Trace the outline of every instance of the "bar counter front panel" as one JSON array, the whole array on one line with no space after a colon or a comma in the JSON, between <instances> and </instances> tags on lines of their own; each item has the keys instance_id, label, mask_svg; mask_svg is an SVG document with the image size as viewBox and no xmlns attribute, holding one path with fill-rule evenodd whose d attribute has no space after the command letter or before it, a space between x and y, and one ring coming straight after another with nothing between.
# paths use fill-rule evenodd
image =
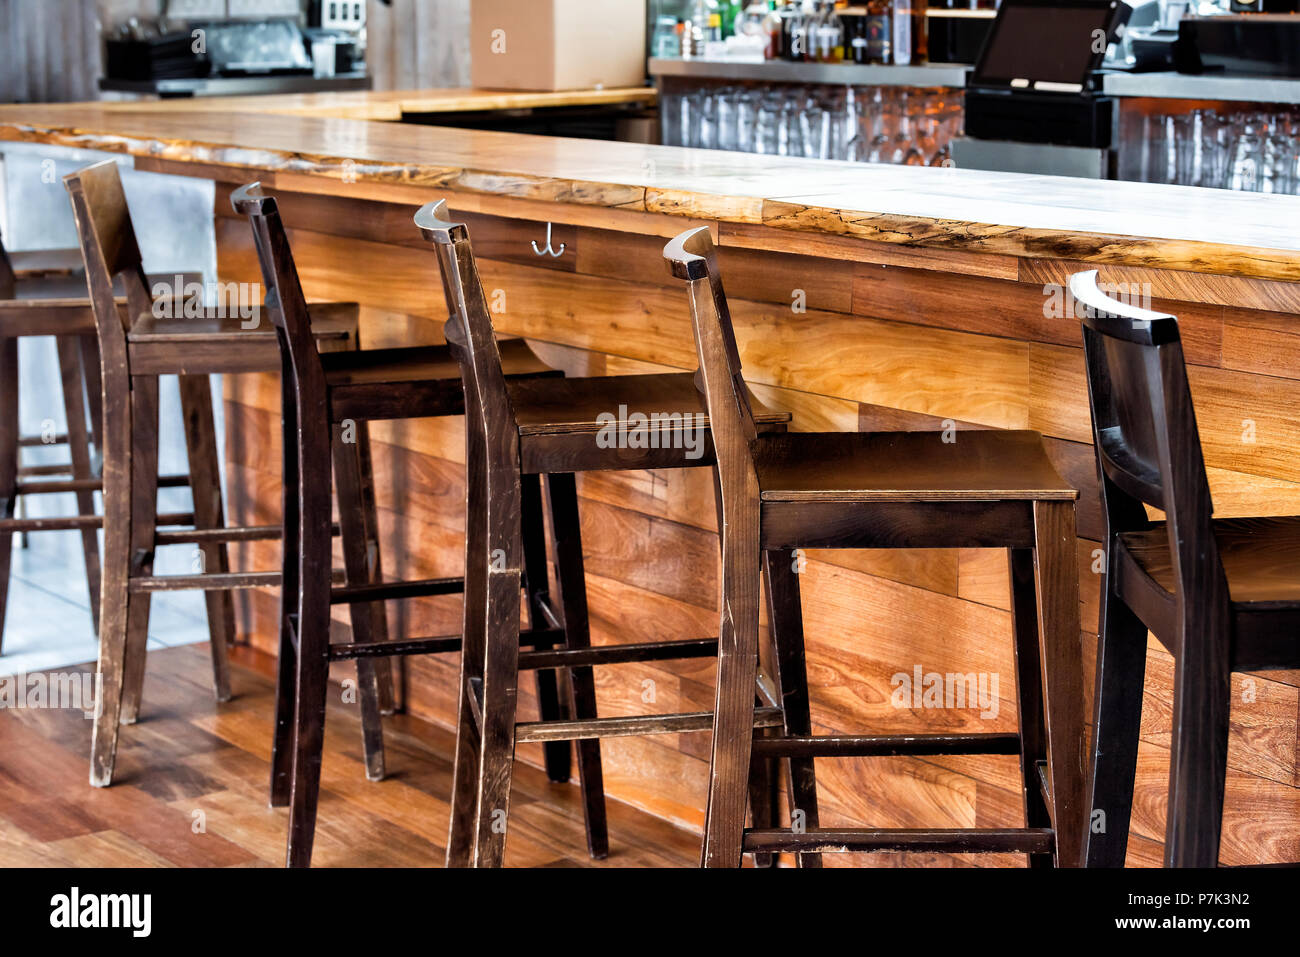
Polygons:
<instances>
[{"instance_id":1,"label":"bar counter front panel","mask_svg":"<svg viewBox=\"0 0 1300 957\"><path fill-rule=\"evenodd\" d=\"M231 187L257 177L278 196L308 296L362 302L362 343L367 348L440 342L444 310L435 259L410 222L417 205L441 195L468 224L498 331L527 337L544 360L580 376L696 368L685 288L668 277L660 254L666 238L698 222L714 229L747 379L763 402L791 411L800 430L942 429L1031 428L1043 431L1058 469L1080 490L1078 553L1086 672L1095 653L1101 523L1078 320L1052 298L1071 273L1101 262L1102 279L1150 292L1152 307L1179 316L1217 516L1300 514L1300 288L1276 277L1297 274L1298 255L1275 243L1267 254L1246 247L1225 220L1216 229L1226 240L1056 235L917 218L917 234L872 241L848 235L851 219L803 206L789 223L789 204L718 194L711 211L764 207L780 214L691 217L703 204L696 194L680 208L647 213L648 190L613 184L604 197L552 178L549 195L526 170L543 170L567 144L495 134L484 143L507 147L499 168L464 175L463 163L424 157L455 189L365 175L366 139L353 128L328 163L323 150L274 155L248 144L238 165L160 134L152 140L102 114L98 133L40 131L0 109L0 138L93 145L135 152L138 168L217 179L215 214L221 279L261 281L247 224L228 207ZM975 550L807 552L802 580L815 733L989 732L1014 730L1015 690L1005 552ZM579 477L593 642L613 643L716 635L717 539L710 472L698 470L593 474ZM857 823L883 827L1019 825L1022 811L1016 758L881 758L819 761L823 826ZM1300 674L1233 675L1232 728L1221 860L1225 865L1300 859L1300 782L1296 762ZM461 419L375 423L372 429L385 570L396 578L455 576L463 568L464 452ZM602 743L607 794L698 831L707 783L707 734L610 739ZM279 513L279 385L271 376L225 378L230 519L240 524L275 523ZM1133 866L1161 863L1173 662L1152 638L1129 857ZM601 715L711 709L714 664L704 660L598 669ZM405 704L417 716L452 726L458 662L443 656L406 659ZM986 707L933 708L897 701L900 676L917 672L998 677ZM460 630L459 597L408 602L391 609L393 635L444 635ZM274 654L277 597L268 590L243 597L241 638ZM276 568L277 544L239 545L237 568ZM907 856L907 864L1020 864L1020 856ZM725 192L730 153L685 157ZM1201 203L1200 191L1143 186L1161 201ZM900 863L882 853L827 861L858 864ZM530 682L520 682L522 718L535 713ZM586 144L595 180L602 150L618 144ZM519 757L540 766L540 747L524 745ZM217 717L213 734L239 734ZM347 631L346 612L335 608L335 627ZM337 161L357 156L345 177Z\"/></svg>"}]
</instances>

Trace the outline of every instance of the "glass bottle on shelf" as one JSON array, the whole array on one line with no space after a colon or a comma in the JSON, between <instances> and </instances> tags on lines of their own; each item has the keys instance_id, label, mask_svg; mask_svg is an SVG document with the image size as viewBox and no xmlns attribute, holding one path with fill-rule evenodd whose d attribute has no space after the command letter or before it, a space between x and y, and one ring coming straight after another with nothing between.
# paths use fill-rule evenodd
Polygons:
<instances>
[{"instance_id":1,"label":"glass bottle on shelf","mask_svg":"<svg viewBox=\"0 0 1300 957\"><path fill-rule=\"evenodd\" d=\"M834 0L826 0L818 5L820 9L816 25L817 45L817 60L821 62L834 63L844 61L843 24L835 9Z\"/></svg>"},{"instance_id":2,"label":"glass bottle on shelf","mask_svg":"<svg viewBox=\"0 0 1300 957\"><path fill-rule=\"evenodd\" d=\"M803 3L798 0L793 0L782 13L783 29L783 58L789 61L801 62L806 59L807 54L806 17Z\"/></svg>"},{"instance_id":3,"label":"glass bottle on shelf","mask_svg":"<svg viewBox=\"0 0 1300 957\"><path fill-rule=\"evenodd\" d=\"M851 60L856 64L865 64L869 62L867 53L868 43L866 32L866 18L863 11L848 11L842 18L845 28L846 45L845 50L845 60Z\"/></svg>"},{"instance_id":4,"label":"glass bottle on shelf","mask_svg":"<svg viewBox=\"0 0 1300 957\"><path fill-rule=\"evenodd\" d=\"M893 62L892 53L891 0L869 0L865 22L867 63L888 64Z\"/></svg>"},{"instance_id":5,"label":"glass bottle on shelf","mask_svg":"<svg viewBox=\"0 0 1300 957\"><path fill-rule=\"evenodd\" d=\"M657 19L653 39L654 56L662 58L676 58L681 56L681 29L679 21L671 16L661 16Z\"/></svg>"},{"instance_id":6,"label":"glass bottle on shelf","mask_svg":"<svg viewBox=\"0 0 1300 957\"><path fill-rule=\"evenodd\" d=\"M897 65L909 65L923 62L926 54L926 33L925 0L892 0L892 62Z\"/></svg>"}]
</instances>

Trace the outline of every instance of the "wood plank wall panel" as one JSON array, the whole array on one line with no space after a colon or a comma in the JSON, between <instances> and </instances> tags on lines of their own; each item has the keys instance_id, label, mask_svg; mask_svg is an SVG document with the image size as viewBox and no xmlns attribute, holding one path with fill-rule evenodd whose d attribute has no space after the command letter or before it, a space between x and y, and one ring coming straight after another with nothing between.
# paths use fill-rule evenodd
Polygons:
<instances>
[{"instance_id":1,"label":"wood plank wall panel","mask_svg":"<svg viewBox=\"0 0 1300 957\"><path fill-rule=\"evenodd\" d=\"M722 262L747 377L760 400L792 411L804 430L1032 427L1044 430L1054 462L1081 490L1078 553L1090 716L1099 584L1096 569L1101 528L1076 319L1044 314L1045 285L1064 281L1075 264L964 253L922 253L844 239L721 224ZM1001 551L809 552L802 576L814 718L819 731L995 730L1015 727L1006 559ZM493 316L501 332L528 337L541 356L572 374L618 374L695 367L685 293L662 267L662 239L681 223L618 219L572 220L570 207L556 207L555 243L567 243L563 258L540 260L527 245L544 239L547 206L522 202L489 211L466 204L486 289L504 292L504 311ZM1192 383L1218 515L1300 514L1300 365L1291 287L1197 274L1102 270L1104 280L1150 283L1157 306L1183 316ZM716 532L708 470L582 475L579 486L594 638L597 644L710 635L716 629ZM308 296L361 301L363 340L370 346L439 341L443 309L434 256L412 234L410 204L280 196ZM1300 674L1235 675L1223 863L1300 860L1300 776L1296 761ZM385 566L389 575L457 574L462 563L463 421L377 423L373 429ZM1020 822L1014 760L958 758L819 761L826 821L887 826L1009 824ZM708 735L674 735L653 739L617 739L603 744L608 793L689 828L701 826ZM266 376L226 378L232 514L270 521L276 509L278 389ZM1161 860L1173 661L1151 640L1130 863L1149 866ZM597 677L602 714L628 714L711 706L714 664L697 661L604 668ZM997 715L982 719L975 710L894 708L891 677L917 665L928 671L996 674ZM412 712L448 726L454 711L454 658L408 660L406 703ZM234 218L219 188L217 223L222 278L256 282L258 275L246 224ZM443 634L459 628L458 600L442 597L391 608L394 633ZM842 864L1018 865L1015 856L853 856ZM273 595L253 592L242 607L246 640L272 650ZM241 550L240 561L275 562L274 550L261 545ZM1255 421L1254 442L1243 441L1244 418ZM523 682L522 708L535 707L529 682ZM537 764L536 747L520 757Z\"/></svg>"},{"instance_id":2,"label":"wood plank wall panel","mask_svg":"<svg viewBox=\"0 0 1300 957\"><path fill-rule=\"evenodd\" d=\"M439 89L469 86L469 24L470 0L393 0L389 3L367 0L368 67L375 90Z\"/></svg>"}]
</instances>

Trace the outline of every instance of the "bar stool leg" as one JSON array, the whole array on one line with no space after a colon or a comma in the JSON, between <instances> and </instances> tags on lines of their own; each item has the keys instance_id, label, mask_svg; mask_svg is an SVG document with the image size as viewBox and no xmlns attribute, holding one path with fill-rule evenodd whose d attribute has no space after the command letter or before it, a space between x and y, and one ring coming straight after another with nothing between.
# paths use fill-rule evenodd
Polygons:
<instances>
[{"instance_id":1,"label":"bar stool leg","mask_svg":"<svg viewBox=\"0 0 1300 957\"><path fill-rule=\"evenodd\" d=\"M311 859L320 783L329 670L330 598L332 561L330 484L318 479L330 471L330 428L325 421L316 428L300 424L298 436L300 514L298 542L299 581L296 628L298 643L296 692L294 706L294 752L287 867L307 867Z\"/></svg>"},{"instance_id":2,"label":"bar stool leg","mask_svg":"<svg viewBox=\"0 0 1300 957\"><path fill-rule=\"evenodd\" d=\"M344 428L336 425L333 443L333 458L346 580L350 584L372 583L372 567L367 554L369 538L365 520L359 442L344 442ZM363 657L355 659L367 779L374 781L382 780L385 773L383 733L379 702L380 693L375 659ZM349 606L354 642L363 643L376 642L376 617L383 614L381 603L353 603Z\"/></svg>"},{"instance_id":3,"label":"bar stool leg","mask_svg":"<svg viewBox=\"0 0 1300 957\"><path fill-rule=\"evenodd\" d=\"M91 437L96 454L102 456L102 432L103 412L102 373L97 339L94 334L86 334L77 337L81 358L81 368L85 383L90 422Z\"/></svg>"},{"instance_id":4,"label":"bar stool leg","mask_svg":"<svg viewBox=\"0 0 1300 957\"><path fill-rule=\"evenodd\" d=\"M530 629L543 628L549 625L541 608L550 595L547 574L545 524L539 475L521 476L521 517L524 565L524 585L527 596L527 621ZM540 720L554 720L560 718L562 708L557 670L552 669L534 671ZM571 744L567 741L554 741L543 744L546 770L549 780L558 783L568 782L571 776ZM533 646L538 649L553 647L553 643L538 643Z\"/></svg>"},{"instance_id":5,"label":"bar stool leg","mask_svg":"<svg viewBox=\"0 0 1300 957\"><path fill-rule=\"evenodd\" d=\"M1087 811L1090 817L1085 841L1085 866L1121 868L1125 865L1139 743L1148 629L1114 591L1117 560L1113 544L1107 557L1107 571L1102 584L1097 669L1095 686L1093 755Z\"/></svg>"},{"instance_id":6,"label":"bar stool leg","mask_svg":"<svg viewBox=\"0 0 1300 957\"><path fill-rule=\"evenodd\" d=\"M477 794L482 737L476 715L478 705L474 697L476 688L481 688L486 640L487 582L490 561L486 519L488 499L483 461L485 455L482 435L470 425L477 417L474 396L466 392L466 485L467 491L461 668L459 678L455 760L446 861L447 868L471 866L474 861L477 821Z\"/></svg>"},{"instance_id":7,"label":"bar stool leg","mask_svg":"<svg viewBox=\"0 0 1300 957\"><path fill-rule=\"evenodd\" d=\"M487 543L490 568L486 585L486 635L482 671L481 742L477 785L475 867L499 867L503 865L515 744L522 550L520 539L520 493L518 483L511 487L508 476L499 488L488 487Z\"/></svg>"},{"instance_id":8,"label":"bar stool leg","mask_svg":"<svg viewBox=\"0 0 1300 957\"><path fill-rule=\"evenodd\" d=\"M85 480L93 477L83 389L82 365L77 338L60 336L56 338L56 347L60 365L72 478ZM100 579L101 575L98 530L92 526L81 529L83 551L93 628L98 634L99 620ZM75 492L78 514L83 515L95 515L95 493L87 489Z\"/></svg>"},{"instance_id":9,"label":"bar stool leg","mask_svg":"<svg viewBox=\"0 0 1300 957\"><path fill-rule=\"evenodd\" d=\"M134 577L152 575L154 566L158 484L158 378L154 376L132 377L131 398L133 410L131 506L131 558L129 576ZM121 716L121 724L134 724L138 718L146 666L148 631L151 603L150 592L132 594L129 599Z\"/></svg>"},{"instance_id":10,"label":"bar stool leg","mask_svg":"<svg viewBox=\"0 0 1300 957\"><path fill-rule=\"evenodd\" d=\"M196 529L213 529L226 527L221 493L210 377L180 375L179 382L188 453L190 482L193 496ZM228 656L228 649L235 641L235 622L233 598L229 590L211 590L204 593L208 619L215 694L218 702L228 701L231 697ZM205 572L229 572L228 546L224 543L214 543L201 547Z\"/></svg>"},{"instance_id":11,"label":"bar stool leg","mask_svg":"<svg viewBox=\"0 0 1300 957\"><path fill-rule=\"evenodd\" d=\"M99 664L100 698L93 726L90 783L100 788L111 784L128 675L130 668L138 667L142 681L144 648L131 649L131 637L148 632L137 626L142 607L147 627L148 593L130 594L129 581L136 570L151 566L156 495L157 378L137 377L127 389L127 377L123 369L121 389L106 398L104 427L105 453L103 473L104 513L104 560L102 581ZM147 543L143 535L137 510L143 507L147 521ZM138 551L138 544L146 544L143 552Z\"/></svg>"},{"instance_id":12,"label":"bar stool leg","mask_svg":"<svg viewBox=\"0 0 1300 957\"><path fill-rule=\"evenodd\" d=\"M1074 502L1037 500L1034 505L1036 582L1041 668L1044 693L1044 712L1048 736L1048 768L1051 785L1051 809L1055 833L1057 866L1079 867L1086 822L1082 708L1082 646L1080 632Z\"/></svg>"},{"instance_id":13,"label":"bar stool leg","mask_svg":"<svg viewBox=\"0 0 1300 957\"><path fill-rule=\"evenodd\" d=\"M297 428L298 418L292 368L287 362L282 365L281 378L282 454L282 509L281 576L276 692L271 764L270 807L289 806L293 766L293 735L296 696L297 652L294 642L294 620L298 612L299 568L298 552L301 535L301 519L299 509L300 468L298 459Z\"/></svg>"},{"instance_id":14,"label":"bar stool leg","mask_svg":"<svg viewBox=\"0 0 1300 957\"><path fill-rule=\"evenodd\" d=\"M379 582L383 580L378 517L375 493L373 464L368 421L362 420L356 423L357 442L356 446L360 464L361 509L365 527L365 547L371 581ZM393 715L397 709L393 677L393 658L377 658L372 660L379 696L378 705L381 715ZM378 603L372 621L373 641L387 641L389 637L387 614L383 603ZM396 661L397 667L404 673L406 658L401 656Z\"/></svg>"},{"instance_id":15,"label":"bar stool leg","mask_svg":"<svg viewBox=\"0 0 1300 957\"><path fill-rule=\"evenodd\" d=\"M590 647L589 623L581 540L581 529L574 473L557 473L546 476L557 585L565 634L565 646L570 649ZM575 742L578 754L580 784L585 816L588 851L593 859L606 859L609 849L600 744L599 739L581 739ZM568 669L568 701L571 712L578 719L597 718L597 704L593 670L590 666Z\"/></svg>"},{"instance_id":16,"label":"bar stool leg","mask_svg":"<svg viewBox=\"0 0 1300 957\"><path fill-rule=\"evenodd\" d=\"M1166 867L1217 867L1226 777L1231 693L1229 655L1231 628L1226 583L1219 594L1213 586L1187 597L1192 606L1186 611L1176 657L1168 817L1165 855Z\"/></svg>"},{"instance_id":17,"label":"bar stool leg","mask_svg":"<svg viewBox=\"0 0 1300 957\"><path fill-rule=\"evenodd\" d=\"M764 551L764 571L769 597L769 623L776 652L777 682L784 713L784 735L789 736L806 736L812 733L806 666L800 589L793 549ZM813 757L787 758L791 812L802 811L804 828L819 827L818 799ZM796 856L799 868L819 868L823 865L820 853L801 853Z\"/></svg>"},{"instance_id":18,"label":"bar stool leg","mask_svg":"<svg viewBox=\"0 0 1300 957\"><path fill-rule=\"evenodd\" d=\"M1016 681L1022 786L1022 805L1026 828L1048 828L1052 826L1051 815L1042 792L1038 771L1038 762L1047 760L1046 728L1044 720L1041 669L1038 642L1038 620L1033 549L1014 548L1008 550L1011 593L1013 642L1015 651ZM1052 854L1028 854L1030 868L1049 868L1053 865Z\"/></svg>"},{"instance_id":19,"label":"bar stool leg","mask_svg":"<svg viewBox=\"0 0 1300 957\"><path fill-rule=\"evenodd\" d=\"M16 505L16 489L19 448L18 381L18 341L13 338L1 338L0 343L0 520L14 517ZM3 647L3 637L9 587L13 541L13 533L0 530L0 651Z\"/></svg>"},{"instance_id":20,"label":"bar stool leg","mask_svg":"<svg viewBox=\"0 0 1300 957\"><path fill-rule=\"evenodd\" d=\"M751 760L748 788L750 826L754 828L769 829L777 827L777 817L780 805L779 798L779 775L776 760L764 757ZM778 855L770 852L755 852L753 856L755 868L772 868L778 865ZM755 738L770 736L773 729L755 729Z\"/></svg>"},{"instance_id":21,"label":"bar stool leg","mask_svg":"<svg viewBox=\"0 0 1300 957\"><path fill-rule=\"evenodd\" d=\"M751 496L724 487L724 509L734 522L724 525L722 533L722 584L714 726L702 864L707 867L738 867L741 861L752 738L758 643L759 529L756 488ZM736 498L734 505L726 499L734 494Z\"/></svg>"}]
</instances>

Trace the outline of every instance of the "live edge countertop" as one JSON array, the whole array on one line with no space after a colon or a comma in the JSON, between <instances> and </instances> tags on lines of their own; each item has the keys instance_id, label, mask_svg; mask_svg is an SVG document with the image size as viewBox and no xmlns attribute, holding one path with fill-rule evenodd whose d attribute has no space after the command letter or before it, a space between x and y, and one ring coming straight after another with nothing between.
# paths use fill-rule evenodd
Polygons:
<instances>
[{"instance_id":1,"label":"live edge countertop","mask_svg":"<svg viewBox=\"0 0 1300 957\"><path fill-rule=\"evenodd\" d=\"M912 246L1289 280L1300 280L1300 197L970 170L884 166L422 126L339 117L268 114L250 97L228 99L229 110L183 110L170 103L17 104L0 106L0 140L33 142L125 153L182 163L290 173L356 182L398 185L672 215L689 219L751 224Z\"/></svg>"}]
</instances>

